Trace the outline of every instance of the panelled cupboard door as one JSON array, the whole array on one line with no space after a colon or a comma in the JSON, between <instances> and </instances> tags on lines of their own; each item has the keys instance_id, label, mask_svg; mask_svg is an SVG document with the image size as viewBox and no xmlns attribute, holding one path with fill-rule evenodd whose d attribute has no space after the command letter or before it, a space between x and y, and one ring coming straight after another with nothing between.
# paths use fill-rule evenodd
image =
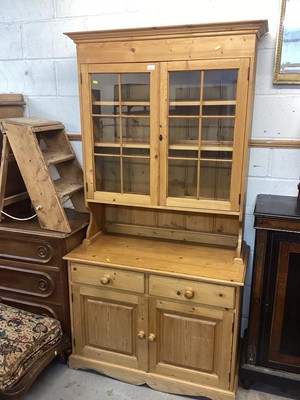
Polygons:
<instances>
[{"instance_id":1,"label":"panelled cupboard door","mask_svg":"<svg viewBox=\"0 0 300 400\"><path fill-rule=\"evenodd\" d=\"M158 170L159 158L158 154L159 138L159 96L158 83L159 65L139 63L126 65L121 64L99 65L90 64L81 66L82 86L82 104L85 164L87 191L87 199L106 203L148 205L158 203Z\"/></svg>"},{"instance_id":2,"label":"panelled cupboard door","mask_svg":"<svg viewBox=\"0 0 300 400\"><path fill-rule=\"evenodd\" d=\"M112 290L105 290L82 285L72 285L72 309L73 327L75 340L73 354L85 357L99 361L106 362L134 369L147 370L147 341L143 339L143 335L147 321L147 311L146 300L141 296L116 292Z\"/></svg>"},{"instance_id":3,"label":"panelled cupboard door","mask_svg":"<svg viewBox=\"0 0 300 400\"><path fill-rule=\"evenodd\" d=\"M248 82L249 59L244 59L223 60L171 62L161 64L161 97L166 100L163 104L160 123L162 136L160 151L161 188L160 199L160 205L196 208L216 209L230 211L238 211L243 168Z\"/></svg>"},{"instance_id":4,"label":"panelled cupboard door","mask_svg":"<svg viewBox=\"0 0 300 400\"><path fill-rule=\"evenodd\" d=\"M149 346L149 372L195 383L208 385L229 390L232 336L233 312L222 309L211 309L198 306L152 299L150 300L149 323Z\"/></svg>"}]
</instances>

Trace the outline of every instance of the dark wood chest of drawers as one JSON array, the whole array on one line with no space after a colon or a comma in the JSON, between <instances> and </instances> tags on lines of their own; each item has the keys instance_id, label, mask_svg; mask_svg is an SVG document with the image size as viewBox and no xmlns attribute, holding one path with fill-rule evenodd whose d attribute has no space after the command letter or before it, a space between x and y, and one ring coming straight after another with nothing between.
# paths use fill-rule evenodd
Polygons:
<instances>
[{"instance_id":1,"label":"dark wood chest of drawers","mask_svg":"<svg viewBox=\"0 0 300 400\"><path fill-rule=\"evenodd\" d=\"M74 212L70 210L68 216L73 231L68 234L41 229L37 220L17 222L8 219L0 223L0 298L3 303L40 314L46 314L56 318L61 321L64 332L70 335L70 319L68 285L67 262L63 260L63 256L80 244L84 240L88 221L88 215Z\"/></svg>"}]
</instances>

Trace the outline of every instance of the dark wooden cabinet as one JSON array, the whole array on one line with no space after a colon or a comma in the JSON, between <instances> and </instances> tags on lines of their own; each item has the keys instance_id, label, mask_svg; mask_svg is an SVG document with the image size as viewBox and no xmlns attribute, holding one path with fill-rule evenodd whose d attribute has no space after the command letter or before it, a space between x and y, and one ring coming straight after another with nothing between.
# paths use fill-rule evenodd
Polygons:
<instances>
[{"instance_id":1,"label":"dark wooden cabinet","mask_svg":"<svg viewBox=\"0 0 300 400\"><path fill-rule=\"evenodd\" d=\"M17 222L7 218L0 223L0 298L2 302L22 309L41 314L45 314L60 320L64 332L71 336L70 329L70 319L68 285L67 262L63 260L63 256L80 244L85 237L88 220L88 214L67 210L68 216L72 230L69 234L46 230L41 228L37 220Z\"/></svg>"},{"instance_id":2,"label":"dark wooden cabinet","mask_svg":"<svg viewBox=\"0 0 300 400\"><path fill-rule=\"evenodd\" d=\"M249 321L240 373L241 382L246 386L256 381L260 381L277 385L300 388L300 250L300 201L295 197L267 195L258 195L255 210L255 225L256 233L254 263Z\"/></svg>"}]
</instances>

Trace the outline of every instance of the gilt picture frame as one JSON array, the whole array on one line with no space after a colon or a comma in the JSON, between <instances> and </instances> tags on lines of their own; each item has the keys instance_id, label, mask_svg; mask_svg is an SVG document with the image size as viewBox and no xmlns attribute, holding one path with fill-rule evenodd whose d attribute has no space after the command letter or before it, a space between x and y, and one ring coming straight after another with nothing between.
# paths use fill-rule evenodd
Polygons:
<instances>
[{"instance_id":1,"label":"gilt picture frame","mask_svg":"<svg viewBox=\"0 0 300 400\"><path fill-rule=\"evenodd\" d=\"M300 13L300 0L282 0L280 18L277 37L276 51L275 56L274 74L273 83L275 84L296 85L300 84L300 21L299 17Z\"/></svg>"}]
</instances>

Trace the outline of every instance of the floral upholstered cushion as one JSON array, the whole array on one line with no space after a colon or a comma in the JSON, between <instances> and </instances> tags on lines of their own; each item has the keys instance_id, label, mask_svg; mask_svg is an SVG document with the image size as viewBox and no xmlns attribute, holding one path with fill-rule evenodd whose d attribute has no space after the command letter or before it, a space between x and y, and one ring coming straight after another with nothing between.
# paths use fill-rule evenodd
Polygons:
<instances>
[{"instance_id":1,"label":"floral upholstered cushion","mask_svg":"<svg viewBox=\"0 0 300 400\"><path fill-rule=\"evenodd\" d=\"M22 376L30 367L33 363L41 357L43 353L58 342L62 336L62 332L60 322L54 319L44 316L31 313L8 306L0 303L0 391L11 386L19 380Z\"/></svg>"}]
</instances>

